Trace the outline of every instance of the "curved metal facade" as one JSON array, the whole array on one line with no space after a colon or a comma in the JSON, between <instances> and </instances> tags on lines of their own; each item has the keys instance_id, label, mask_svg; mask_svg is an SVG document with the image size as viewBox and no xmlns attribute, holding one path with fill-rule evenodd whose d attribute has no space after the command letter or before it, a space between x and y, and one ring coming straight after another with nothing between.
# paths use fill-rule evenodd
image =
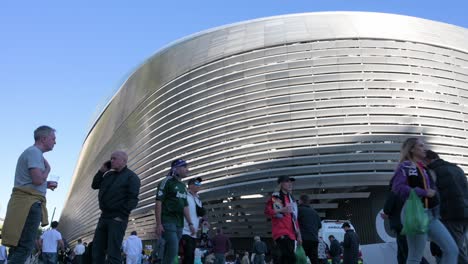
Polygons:
<instances>
[{"instance_id":1,"label":"curved metal facade","mask_svg":"<svg viewBox=\"0 0 468 264\"><path fill-rule=\"evenodd\" d=\"M173 44L155 54L132 75L115 95L94 125L84 143L69 194L60 220L63 236L73 241L80 237L87 241L91 240L99 214L97 192L90 188L93 175L114 149L123 149L129 153L129 166L141 177L140 203L132 215L128 231L137 230L144 239L153 239L154 221L153 211L155 188L167 171L171 160L182 157L190 161L191 177L203 177L204 185L201 196L209 210L209 221L233 237L250 237L256 234L267 236L271 228L263 214L264 198L275 189L277 175L296 176L296 196L306 192L315 199L315 206L324 217L346 217L363 225L373 218L375 212L357 216L350 212L340 214L349 203L362 204L386 186L397 161L400 143L409 136L421 136L445 158L468 169L467 127L468 108L468 29L411 17L376 13L332 12L281 16L255 20L221 27L194 35ZM371 234L366 241L373 242L379 240ZM245 195L253 195L260 198L246 199Z\"/></svg>"}]
</instances>

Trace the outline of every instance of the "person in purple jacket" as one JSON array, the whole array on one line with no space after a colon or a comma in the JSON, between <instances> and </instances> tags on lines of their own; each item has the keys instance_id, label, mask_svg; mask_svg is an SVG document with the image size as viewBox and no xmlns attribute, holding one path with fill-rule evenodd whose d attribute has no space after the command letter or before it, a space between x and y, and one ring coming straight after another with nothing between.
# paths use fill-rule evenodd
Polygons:
<instances>
[{"instance_id":1,"label":"person in purple jacket","mask_svg":"<svg viewBox=\"0 0 468 264\"><path fill-rule=\"evenodd\" d=\"M425 157L426 153L426 149L423 140L416 138L409 138L402 144L400 162L395 171L392 181L392 191L398 195L405 201L406 201L412 188L422 200L425 210L429 218L428 232L425 234L407 235L408 251L407 264L417 264L421 261L428 238L439 246L443 252L441 262L445 264L457 264L458 249L456 244L448 231L438 218L438 210L439 202L434 183L428 173L422 161ZM404 207L402 213L402 219L404 216Z\"/></svg>"}]
</instances>

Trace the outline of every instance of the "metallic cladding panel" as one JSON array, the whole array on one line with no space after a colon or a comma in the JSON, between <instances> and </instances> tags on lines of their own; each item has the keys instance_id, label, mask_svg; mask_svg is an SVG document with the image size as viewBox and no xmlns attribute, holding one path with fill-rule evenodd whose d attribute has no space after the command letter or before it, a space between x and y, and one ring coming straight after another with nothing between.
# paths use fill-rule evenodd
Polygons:
<instances>
[{"instance_id":1,"label":"metallic cladding panel","mask_svg":"<svg viewBox=\"0 0 468 264\"><path fill-rule=\"evenodd\" d=\"M114 149L123 149L129 153L129 166L140 176L142 183L138 208L132 214L128 231L137 230L144 240L154 238L154 219L153 212L155 188L167 171L171 159L184 157L191 163L191 177L204 177L204 185L201 196L209 209L209 216L213 226L224 228L232 237L249 237L255 234L268 235L270 227L262 212L265 198L241 199L243 195L255 194L268 195L275 187L275 178L280 175L297 176L296 194L324 192L333 193L351 193L375 186L386 186L397 161L400 142L410 136L421 136L444 157L459 164L466 170L468 166L466 140L467 136L468 60L468 29L411 17L376 13L332 12L301 14L260 19L217 28L188 37L165 48L146 61L123 85L109 103L89 133L83 146L69 193L61 218L61 230L67 239L73 241L81 237L87 241L91 240L99 214L97 192L90 188L93 175ZM323 215L340 209L336 199L322 199L315 205Z\"/></svg>"}]
</instances>

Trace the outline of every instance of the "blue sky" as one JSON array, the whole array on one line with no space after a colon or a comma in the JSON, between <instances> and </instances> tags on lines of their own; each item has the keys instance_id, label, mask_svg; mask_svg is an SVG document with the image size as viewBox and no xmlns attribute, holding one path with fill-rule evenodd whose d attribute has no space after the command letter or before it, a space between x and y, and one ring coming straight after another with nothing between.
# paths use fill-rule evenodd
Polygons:
<instances>
[{"instance_id":1,"label":"blue sky","mask_svg":"<svg viewBox=\"0 0 468 264\"><path fill-rule=\"evenodd\" d=\"M124 1L7 1L0 3L0 79L1 103L0 158L3 167L0 188L0 217L4 217L13 182L17 158L25 148L33 144L33 129L44 124L57 128L57 144L54 151L45 154L52 167L52 174L60 176L59 189L47 192L50 217L54 208L58 208L54 219L58 219L66 197L83 141L90 127L102 108L134 69L161 48L185 36L214 27L255 18L294 13L326 11L368 11L400 14L419 17L444 22L468 28L468 2L464 0L340 0L249 0L220 0Z\"/></svg>"}]
</instances>

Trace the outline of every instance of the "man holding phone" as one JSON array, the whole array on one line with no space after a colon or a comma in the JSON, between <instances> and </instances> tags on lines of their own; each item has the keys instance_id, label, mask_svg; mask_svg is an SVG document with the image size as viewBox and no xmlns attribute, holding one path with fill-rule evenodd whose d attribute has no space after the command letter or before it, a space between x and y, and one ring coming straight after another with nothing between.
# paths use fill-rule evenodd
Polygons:
<instances>
[{"instance_id":1,"label":"man holding phone","mask_svg":"<svg viewBox=\"0 0 468 264\"><path fill-rule=\"evenodd\" d=\"M140 179L133 171L127 168L128 155L122 151L116 151L112 153L110 161L104 163L94 177L92 184L92 189L99 189L98 199L100 208L102 212L97 225L93 241L92 255L93 263L105 263L105 251L107 254L107 263L116 264L121 264L121 256L120 249L127 226L130 213L137 205L140 186Z\"/></svg>"}]
</instances>

